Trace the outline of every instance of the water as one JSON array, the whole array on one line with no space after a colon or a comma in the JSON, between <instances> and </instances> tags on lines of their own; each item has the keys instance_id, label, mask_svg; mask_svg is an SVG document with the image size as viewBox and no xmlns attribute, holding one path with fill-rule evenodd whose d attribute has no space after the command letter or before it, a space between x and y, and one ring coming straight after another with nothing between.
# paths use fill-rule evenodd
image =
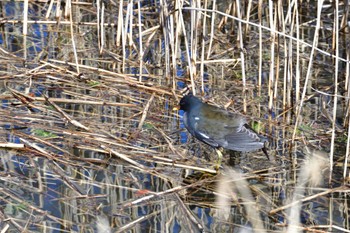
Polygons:
<instances>
[{"instance_id":1,"label":"water","mask_svg":"<svg viewBox=\"0 0 350 233\"><path fill-rule=\"evenodd\" d=\"M148 1L141 4L142 20L142 44L139 35L137 4L133 5L132 31L129 25L123 35L118 33L118 28L106 25L103 49L109 51L100 53L97 25L89 24L96 22L97 3L82 2L73 4L74 22L82 22L73 26L78 63L83 65L77 74L69 24L63 14L59 25L55 20L55 6L47 19L48 7L45 3L30 3L29 20L47 20L39 24L29 23L28 46L23 48L22 24L12 20L22 19L23 3L0 2L5 14L0 43L9 54L1 52L2 61L0 65L1 89L0 133L1 143L15 143L25 148L0 149L0 227L11 232L33 231L38 232L121 232L222 232L284 231L300 222L299 231L311 230L349 232L349 189L343 177L347 135L343 124L348 121L345 77L340 75L338 104L334 105L334 61L328 56L317 54L313 60L312 73L294 142L292 140L298 105L296 94L303 88L311 48L302 45L297 55L295 41L288 50L289 39L280 36L272 55L270 32L262 30L262 87L258 88L259 68L259 29L251 25L244 38L245 50L239 49L237 21L207 12L208 16L215 17L211 54L209 49L211 18L207 17L204 46L200 36L204 27L197 25L198 35L187 33L188 49L182 33L174 31L177 26L182 29L170 4ZM190 85L189 65L196 71L193 75L197 92L203 88L206 101L246 115L249 121L258 122L260 132L269 139L270 162L261 151L243 154L225 151L220 174L210 174L217 160L217 155L213 149L193 139L183 127L181 112L174 110L185 84ZM299 6L300 33L305 41L311 44L314 27L305 23L315 17L315 6L308 2L309 8L303 5ZM337 106L337 127L334 146L334 168L329 169L333 107ZM105 23L118 23L119 3L105 5ZM321 34L319 48L328 48L329 32L324 28ZM195 15L183 10L184 24L189 31ZM244 51L247 78L244 85L241 66L240 51ZM253 3L250 22L258 23L258 6ZM202 87L200 66L201 50L203 46L205 50ZM289 7L282 2L283 7L275 9L286 17ZM269 12L264 10L262 24L269 25ZM149 51L140 68L141 49ZM331 26L333 22L324 12L321 19ZM339 49L345 53L344 44L345 33L340 39ZM232 5L220 3L218 9L224 12ZM346 73L345 63L341 63L339 73ZM44 99L47 95L57 106L53 106ZM126 23L126 1L122 15ZM23 62L24 50L27 50L27 61ZM299 58L300 70L296 70L298 54ZM242 12L247 12L247 6L241 5ZM192 57L189 64L186 49ZM286 25L291 29L291 22L286 19ZM141 70L142 82L137 82ZM300 84L295 77L300 74ZM168 23L160 25L161 19ZM276 62L270 64L272 56ZM20 43L13 43L14 37ZM196 48L194 38L198 39Z\"/></svg>"}]
</instances>

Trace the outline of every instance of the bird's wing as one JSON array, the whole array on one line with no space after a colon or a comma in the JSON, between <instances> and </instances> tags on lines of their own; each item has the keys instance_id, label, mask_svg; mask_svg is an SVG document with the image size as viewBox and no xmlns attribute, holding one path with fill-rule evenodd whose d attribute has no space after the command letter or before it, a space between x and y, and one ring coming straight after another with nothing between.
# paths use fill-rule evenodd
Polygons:
<instances>
[{"instance_id":1,"label":"bird's wing","mask_svg":"<svg viewBox=\"0 0 350 233\"><path fill-rule=\"evenodd\" d=\"M266 141L262 138L252 129L246 124L243 124L239 129L235 129L236 132L227 134L225 137L226 144L227 142L226 148L238 151L243 151L247 152L256 150L264 148L265 142Z\"/></svg>"},{"instance_id":2,"label":"bird's wing","mask_svg":"<svg viewBox=\"0 0 350 233\"><path fill-rule=\"evenodd\" d=\"M234 120L238 118L244 122L245 122L241 116L234 114L228 112L222 109L208 105L204 108L198 109L194 109L188 117L192 119L188 119L187 124L191 124L189 128L194 129L189 132L200 140L214 147L218 147L220 146L225 147L226 141L225 139L226 133L233 133L238 130L234 128L227 128L227 126L230 126Z\"/></svg>"},{"instance_id":3,"label":"bird's wing","mask_svg":"<svg viewBox=\"0 0 350 233\"><path fill-rule=\"evenodd\" d=\"M244 152L252 151L260 149L264 147L264 140L252 129L248 126L244 117L238 114L231 113L219 108L213 106L207 105L207 108L194 114L192 122L194 122L193 127L194 131L193 134L200 140L212 146L217 147L221 146L227 149L238 151L246 151Z\"/></svg>"},{"instance_id":4,"label":"bird's wing","mask_svg":"<svg viewBox=\"0 0 350 233\"><path fill-rule=\"evenodd\" d=\"M201 119L203 118L196 114L190 114L186 113L183 115L183 119L185 126L191 134L201 141L202 141L213 147L217 147L220 145L213 140L211 138L208 134L208 131L209 129L203 125Z\"/></svg>"}]
</instances>

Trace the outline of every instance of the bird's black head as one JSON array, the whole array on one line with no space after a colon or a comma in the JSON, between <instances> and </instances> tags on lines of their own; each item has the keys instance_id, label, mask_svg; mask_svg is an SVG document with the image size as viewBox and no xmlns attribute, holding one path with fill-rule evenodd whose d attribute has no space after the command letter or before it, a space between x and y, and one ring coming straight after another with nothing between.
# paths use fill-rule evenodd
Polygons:
<instances>
[{"instance_id":1,"label":"bird's black head","mask_svg":"<svg viewBox=\"0 0 350 233\"><path fill-rule=\"evenodd\" d=\"M188 111L188 110L197 104L201 103L200 99L199 99L196 97L192 95L194 94L190 93L186 95L180 100L180 110Z\"/></svg>"}]
</instances>

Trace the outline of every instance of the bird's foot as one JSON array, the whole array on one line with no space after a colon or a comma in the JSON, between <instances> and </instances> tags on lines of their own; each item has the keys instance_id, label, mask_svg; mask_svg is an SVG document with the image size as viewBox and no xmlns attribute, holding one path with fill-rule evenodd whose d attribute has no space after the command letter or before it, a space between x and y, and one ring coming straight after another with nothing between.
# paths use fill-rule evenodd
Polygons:
<instances>
[{"instance_id":1,"label":"bird's foot","mask_svg":"<svg viewBox=\"0 0 350 233\"><path fill-rule=\"evenodd\" d=\"M218 171L219 171L219 170L221 166L223 156L221 151L221 147L220 149L216 149L216 152L218 156L218 159L216 165L214 167L215 170Z\"/></svg>"}]
</instances>

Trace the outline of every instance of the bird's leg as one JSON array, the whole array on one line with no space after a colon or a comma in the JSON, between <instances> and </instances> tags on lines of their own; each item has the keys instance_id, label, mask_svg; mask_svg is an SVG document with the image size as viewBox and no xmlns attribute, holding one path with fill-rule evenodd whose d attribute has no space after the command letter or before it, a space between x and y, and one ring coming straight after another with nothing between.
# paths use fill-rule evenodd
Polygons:
<instances>
[{"instance_id":1,"label":"bird's leg","mask_svg":"<svg viewBox=\"0 0 350 233\"><path fill-rule=\"evenodd\" d=\"M216 148L215 150L218 156L217 165L216 163L215 170L217 170L217 172L220 168L222 160L223 155L222 154L223 148L219 147L221 148Z\"/></svg>"},{"instance_id":2,"label":"bird's leg","mask_svg":"<svg viewBox=\"0 0 350 233\"><path fill-rule=\"evenodd\" d=\"M262 150L266 156L269 161L270 159L266 148L265 145L262 149Z\"/></svg>"}]
</instances>

